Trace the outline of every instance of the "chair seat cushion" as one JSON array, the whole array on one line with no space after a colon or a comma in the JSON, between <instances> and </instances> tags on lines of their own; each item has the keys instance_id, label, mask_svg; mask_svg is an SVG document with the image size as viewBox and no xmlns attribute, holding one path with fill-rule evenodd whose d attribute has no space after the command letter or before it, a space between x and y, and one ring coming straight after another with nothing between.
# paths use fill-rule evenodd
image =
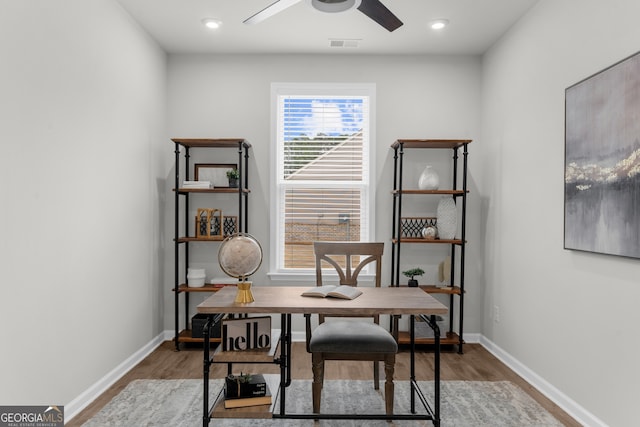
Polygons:
<instances>
[{"instance_id":1,"label":"chair seat cushion","mask_svg":"<svg viewBox=\"0 0 640 427\"><path fill-rule=\"evenodd\" d=\"M397 343L391 334L386 330L380 326L374 323L362 321L354 321L336 320L322 323L316 327L312 334L308 349L312 352L347 353L397 353L398 347Z\"/></svg>"}]
</instances>

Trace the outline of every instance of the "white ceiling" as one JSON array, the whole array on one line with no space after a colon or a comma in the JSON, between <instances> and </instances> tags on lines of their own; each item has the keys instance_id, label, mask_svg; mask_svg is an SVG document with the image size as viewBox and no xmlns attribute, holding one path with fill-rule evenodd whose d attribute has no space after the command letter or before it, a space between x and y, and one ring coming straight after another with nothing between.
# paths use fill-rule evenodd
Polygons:
<instances>
[{"instance_id":1,"label":"white ceiling","mask_svg":"<svg viewBox=\"0 0 640 427\"><path fill-rule=\"evenodd\" d=\"M303 0L278 14L258 24L248 25L241 22L276 0L117 0L168 53L287 53L398 54L482 54L539 0L381 0L405 25L390 33L356 9L333 14L319 12L312 8L308 0ZM450 26L438 32L427 27L428 21L439 18L450 19ZM358 47L330 47L330 39L359 39ZM203 18L215 18L222 21L221 28L212 32L200 23Z\"/></svg>"}]
</instances>

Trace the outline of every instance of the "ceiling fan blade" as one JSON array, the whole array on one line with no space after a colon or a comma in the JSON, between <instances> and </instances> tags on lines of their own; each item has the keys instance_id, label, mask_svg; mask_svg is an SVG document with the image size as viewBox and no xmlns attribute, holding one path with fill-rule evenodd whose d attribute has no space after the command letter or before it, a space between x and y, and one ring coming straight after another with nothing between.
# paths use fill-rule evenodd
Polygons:
<instances>
[{"instance_id":1,"label":"ceiling fan blade","mask_svg":"<svg viewBox=\"0 0 640 427\"><path fill-rule=\"evenodd\" d=\"M403 22L398 19L387 7L382 4L380 0L362 0L360 5L358 7L359 10L373 20L391 32L403 25Z\"/></svg>"},{"instance_id":2,"label":"ceiling fan blade","mask_svg":"<svg viewBox=\"0 0 640 427\"><path fill-rule=\"evenodd\" d=\"M302 0L277 0L277 1L268 6L250 17L243 21L243 23L248 24L255 24L261 22L270 17L301 1Z\"/></svg>"}]
</instances>

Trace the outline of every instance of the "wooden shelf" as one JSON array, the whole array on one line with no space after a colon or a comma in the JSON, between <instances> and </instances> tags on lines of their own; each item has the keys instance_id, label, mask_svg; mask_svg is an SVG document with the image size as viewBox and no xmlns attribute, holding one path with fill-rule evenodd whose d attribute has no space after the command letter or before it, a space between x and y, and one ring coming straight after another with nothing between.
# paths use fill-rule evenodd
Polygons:
<instances>
[{"instance_id":1,"label":"wooden shelf","mask_svg":"<svg viewBox=\"0 0 640 427\"><path fill-rule=\"evenodd\" d=\"M461 195L465 194L465 191L461 190L430 190L408 189L404 189L402 190L392 190L392 194L418 195L430 195L428 194L437 195ZM467 189L467 193L470 193Z\"/></svg>"},{"instance_id":2,"label":"wooden shelf","mask_svg":"<svg viewBox=\"0 0 640 427\"><path fill-rule=\"evenodd\" d=\"M237 286L230 284L220 285L206 284L200 287L190 287L186 284L181 284L178 289L179 292L210 292L208 293L217 292L225 286ZM175 288L171 290L175 292Z\"/></svg>"},{"instance_id":3,"label":"wooden shelf","mask_svg":"<svg viewBox=\"0 0 640 427\"><path fill-rule=\"evenodd\" d=\"M241 408L225 409L224 404L224 388L221 389L210 411L210 418L251 418L255 419L260 418L271 418L278 402L280 387L280 376L276 374L263 374L272 397L272 401L271 405L260 405Z\"/></svg>"},{"instance_id":4,"label":"wooden shelf","mask_svg":"<svg viewBox=\"0 0 640 427\"><path fill-rule=\"evenodd\" d=\"M462 292L459 286L446 287L438 287L434 285L421 285L420 288L426 292L430 294L451 294L460 295Z\"/></svg>"},{"instance_id":5,"label":"wooden shelf","mask_svg":"<svg viewBox=\"0 0 640 427\"><path fill-rule=\"evenodd\" d=\"M220 242L224 240L224 239L229 236L215 236L207 238L195 237L181 237L176 240L178 243L191 242Z\"/></svg>"},{"instance_id":6,"label":"wooden shelf","mask_svg":"<svg viewBox=\"0 0 640 427\"><path fill-rule=\"evenodd\" d=\"M472 140L466 139L397 139L391 146L392 148L396 148L402 144L404 148L456 148L472 142Z\"/></svg>"},{"instance_id":7,"label":"wooden shelf","mask_svg":"<svg viewBox=\"0 0 640 427\"><path fill-rule=\"evenodd\" d=\"M179 194L196 193L221 193L234 194L238 194L239 190L237 187L217 187L213 188L180 188L177 190ZM242 193L249 193L251 190L244 188L246 189L242 189ZM174 188L173 191L177 191Z\"/></svg>"},{"instance_id":8,"label":"wooden shelf","mask_svg":"<svg viewBox=\"0 0 640 427\"><path fill-rule=\"evenodd\" d=\"M454 332L447 332L445 337L441 337L440 342L441 345L456 345L460 343L460 339L458 335ZM398 343L402 345L410 345L410 333L407 331L400 331L398 335ZM415 345L434 345L434 338L421 338L415 337Z\"/></svg>"},{"instance_id":9,"label":"wooden shelf","mask_svg":"<svg viewBox=\"0 0 640 427\"><path fill-rule=\"evenodd\" d=\"M400 239L402 243L408 243L431 244L456 244L460 245L464 242L459 239L430 239L432 240L421 238L408 238L404 237ZM393 244L398 243L398 239L392 239Z\"/></svg>"},{"instance_id":10,"label":"wooden shelf","mask_svg":"<svg viewBox=\"0 0 640 427\"><path fill-rule=\"evenodd\" d=\"M206 147L210 148L221 147L237 147L240 143L245 147L251 147L251 144L247 142L242 138L228 138L206 139L201 139L177 138L173 138L172 141L181 145L185 147Z\"/></svg>"},{"instance_id":11,"label":"wooden shelf","mask_svg":"<svg viewBox=\"0 0 640 427\"><path fill-rule=\"evenodd\" d=\"M204 339L202 338L193 338L191 335L191 330L186 329L181 331L178 338L178 342L181 343L204 343ZM218 338L210 338L210 342L213 343L220 343L222 339Z\"/></svg>"},{"instance_id":12,"label":"wooden shelf","mask_svg":"<svg viewBox=\"0 0 640 427\"><path fill-rule=\"evenodd\" d=\"M456 286L450 287L438 287L435 285L419 285L418 287L424 291L430 294L454 294L459 295L462 293L460 287ZM407 285L401 285L398 287L407 287ZM394 287L393 285L389 287Z\"/></svg>"}]
</instances>

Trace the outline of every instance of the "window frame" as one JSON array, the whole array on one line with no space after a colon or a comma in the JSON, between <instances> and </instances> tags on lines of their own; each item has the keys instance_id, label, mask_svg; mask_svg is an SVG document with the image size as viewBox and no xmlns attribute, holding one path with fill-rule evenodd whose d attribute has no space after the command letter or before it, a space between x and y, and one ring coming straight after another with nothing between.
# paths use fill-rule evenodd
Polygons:
<instances>
[{"instance_id":1,"label":"window frame","mask_svg":"<svg viewBox=\"0 0 640 427\"><path fill-rule=\"evenodd\" d=\"M305 269L295 269L281 268L280 263L284 254L279 253L279 244L280 236L284 233L279 222L280 194L280 187L278 181L279 166L278 149L278 104L280 96L329 96L337 98L344 96L360 96L369 98L368 158L369 158L368 176L362 178L368 188L367 200L363 201L361 209L367 211L367 230L364 234L369 236L369 241L376 241L375 230L375 197L376 193L375 182L375 157L376 137L375 133L376 113L376 85L372 83L272 83L271 90L270 109L271 113L270 122L271 127L270 132L270 189L271 199L275 201L270 204L270 246L269 269L268 275L271 280L280 281L315 282L315 268ZM373 282L374 272L370 265L360 274L361 282ZM333 275L329 274L329 281Z\"/></svg>"}]
</instances>

